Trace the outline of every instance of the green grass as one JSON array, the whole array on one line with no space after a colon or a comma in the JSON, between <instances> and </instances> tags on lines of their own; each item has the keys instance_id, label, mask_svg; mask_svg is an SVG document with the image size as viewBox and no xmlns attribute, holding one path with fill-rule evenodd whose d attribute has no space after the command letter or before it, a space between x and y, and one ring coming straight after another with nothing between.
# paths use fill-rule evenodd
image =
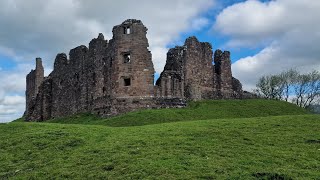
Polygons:
<instances>
[{"instance_id":1,"label":"green grass","mask_svg":"<svg viewBox=\"0 0 320 180\"><path fill-rule=\"evenodd\" d=\"M302 115L308 112L304 109L300 108L293 104L281 101L258 99L252 100L210 100L206 101L190 102L187 108L171 109L158 109L142 110L133 112L107 119L101 119L95 116L88 114L75 115L70 117L51 120L49 122L55 123L74 124L82 124L105 125L115 127L137 126L170 122L197 120L218 119L237 118L260 117L287 115Z\"/></svg>"},{"instance_id":2,"label":"green grass","mask_svg":"<svg viewBox=\"0 0 320 180\"><path fill-rule=\"evenodd\" d=\"M23 117L19 118L11 122L24 122L26 120L24 119L26 118Z\"/></svg>"},{"instance_id":3,"label":"green grass","mask_svg":"<svg viewBox=\"0 0 320 180\"><path fill-rule=\"evenodd\" d=\"M277 177L283 177L297 179L320 179L320 115L300 115L298 116L287 116L207 120L169 123L134 127L122 127L118 128L102 126L86 125L74 125L42 123L13 123L0 125L0 133L1 137L0 146L0 179L44 179L48 178L67 179L183 179L249 179Z\"/></svg>"},{"instance_id":4,"label":"green grass","mask_svg":"<svg viewBox=\"0 0 320 180\"><path fill-rule=\"evenodd\" d=\"M186 109L143 110L108 119L102 119L89 114L81 114L66 118L52 120L48 123L27 123L19 121L7 124L0 124L0 179L128 179L320 179L320 116L309 114L304 110L293 105L278 101L256 100L234 101L212 101L192 102Z\"/></svg>"}]
</instances>

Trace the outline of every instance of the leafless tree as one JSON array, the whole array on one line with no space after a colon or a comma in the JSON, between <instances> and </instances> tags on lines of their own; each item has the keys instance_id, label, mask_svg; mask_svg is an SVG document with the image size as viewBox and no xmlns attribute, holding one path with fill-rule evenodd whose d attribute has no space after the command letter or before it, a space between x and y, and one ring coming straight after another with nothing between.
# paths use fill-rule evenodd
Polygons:
<instances>
[{"instance_id":1,"label":"leafless tree","mask_svg":"<svg viewBox=\"0 0 320 180\"><path fill-rule=\"evenodd\" d=\"M282 80L280 76L278 75L273 75L269 76L264 76L260 78L256 86L257 87L255 91L259 96L269 99L278 99L278 100L282 99L282 95L283 89Z\"/></svg>"},{"instance_id":2,"label":"leafless tree","mask_svg":"<svg viewBox=\"0 0 320 180\"><path fill-rule=\"evenodd\" d=\"M320 99L320 74L317 70L307 74L301 74L297 71L292 69L279 74L275 75L264 76L260 78L256 86L255 93L260 96L269 99L275 99L280 100L289 101L291 96L293 97L292 102L301 107L308 107L317 100Z\"/></svg>"},{"instance_id":3,"label":"leafless tree","mask_svg":"<svg viewBox=\"0 0 320 180\"><path fill-rule=\"evenodd\" d=\"M290 95L294 94L293 93L292 90L293 92L292 86L295 82L296 81L299 74L297 70L291 69L290 70L283 72L279 75L281 80L282 91L281 100L287 101L288 103Z\"/></svg>"},{"instance_id":4,"label":"leafless tree","mask_svg":"<svg viewBox=\"0 0 320 180\"><path fill-rule=\"evenodd\" d=\"M295 98L293 99L298 106L302 107L306 107L310 105L314 102L315 99L319 98L320 94L320 74L318 71L314 71L308 74L299 75L294 85L293 86L295 93Z\"/></svg>"}]
</instances>

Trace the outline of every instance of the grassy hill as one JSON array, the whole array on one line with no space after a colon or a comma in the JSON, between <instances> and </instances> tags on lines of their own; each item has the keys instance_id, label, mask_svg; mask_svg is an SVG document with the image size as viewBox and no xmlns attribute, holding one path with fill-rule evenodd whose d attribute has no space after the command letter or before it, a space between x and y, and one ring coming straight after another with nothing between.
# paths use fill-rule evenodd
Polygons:
<instances>
[{"instance_id":1,"label":"grassy hill","mask_svg":"<svg viewBox=\"0 0 320 180\"><path fill-rule=\"evenodd\" d=\"M53 123L76 124L81 124L104 125L115 127L140 126L143 125L156 124L170 122L184 121L201 120L214 119L239 118L260 117L286 115L299 115L308 113L305 109L300 108L293 104L281 101L258 99L252 100L210 100L206 101L190 102L187 108L171 109L158 109L142 110L133 112L107 119L102 119L90 114L84 114L63 118L48 121Z\"/></svg>"},{"instance_id":2,"label":"grassy hill","mask_svg":"<svg viewBox=\"0 0 320 180\"><path fill-rule=\"evenodd\" d=\"M45 179L49 178L66 179L277 179L316 179L320 177L320 116L308 114L303 110L289 104L276 101L252 100L248 101L208 101L197 103L193 103L186 109L175 109L151 110L135 112L108 120L101 119L88 115L82 115L74 116L71 123L80 123L78 124L65 124L67 119L54 120L57 123L30 123L18 122L6 124L0 124L0 179ZM161 123L170 121L170 118L177 122ZM140 117L144 123L137 122ZM99 120L101 125L84 125L87 124L99 124ZM222 106L231 108L225 110ZM177 116L171 118L172 114Z\"/></svg>"}]
</instances>

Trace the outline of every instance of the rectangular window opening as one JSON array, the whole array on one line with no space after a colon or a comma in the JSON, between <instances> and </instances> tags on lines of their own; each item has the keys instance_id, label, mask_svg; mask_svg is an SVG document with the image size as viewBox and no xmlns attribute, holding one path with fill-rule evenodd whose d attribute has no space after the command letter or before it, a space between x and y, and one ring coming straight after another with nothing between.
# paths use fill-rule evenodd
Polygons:
<instances>
[{"instance_id":1,"label":"rectangular window opening","mask_svg":"<svg viewBox=\"0 0 320 180\"><path fill-rule=\"evenodd\" d=\"M124 34L131 34L131 28L129 27L124 27Z\"/></svg>"},{"instance_id":2,"label":"rectangular window opening","mask_svg":"<svg viewBox=\"0 0 320 180\"><path fill-rule=\"evenodd\" d=\"M131 57L130 53L127 53L123 55L124 57L124 63L130 63L131 61Z\"/></svg>"},{"instance_id":3,"label":"rectangular window opening","mask_svg":"<svg viewBox=\"0 0 320 180\"><path fill-rule=\"evenodd\" d=\"M124 86L131 86L131 79L129 78L124 78Z\"/></svg>"}]
</instances>

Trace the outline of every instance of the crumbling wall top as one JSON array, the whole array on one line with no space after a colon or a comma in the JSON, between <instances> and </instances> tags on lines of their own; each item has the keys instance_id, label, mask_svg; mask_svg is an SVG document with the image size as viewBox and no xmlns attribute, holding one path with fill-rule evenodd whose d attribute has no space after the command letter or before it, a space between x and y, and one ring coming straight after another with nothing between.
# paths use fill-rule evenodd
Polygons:
<instances>
[{"instance_id":1,"label":"crumbling wall top","mask_svg":"<svg viewBox=\"0 0 320 180\"><path fill-rule=\"evenodd\" d=\"M98 37L91 40L89 44L89 49L91 50L97 48L97 46L102 45L103 47L107 47L108 45L108 41L106 40L105 39L103 34L101 33L99 33Z\"/></svg>"},{"instance_id":2,"label":"crumbling wall top","mask_svg":"<svg viewBox=\"0 0 320 180\"><path fill-rule=\"evenodd\" d=\"M71 49L69 55L71 55L75 53L81 53L79 52L85 53L89 50L88 49L85 45L81 45L73 49Z\"/></svg>"},{"instance_id":3,"label":"crumbling wall top","mask_svg":"<svg viewBox=\"0 0 320 180\"><path fill-rule=\"evenodd\" d=\"M186 48L183 46L177 46L174 48L169 49L168 53L167 54L167 59L166 64L164 68L164 70L170 70L181 71L183 64L183 57L185 53Z\"/></svg>"},{"instance_id":4,"label":"crumbling wall top","mask_svg":"<svg viewBox=\"0 0 320 180\"><path fill-rule=\"evenodd\" d=\"M43 69L42 60L40 57L37 57L36 60L36 69Z\"/></svg>"},{"instance_id":5,"label":"crumbling wall top","mask_svg":"<svg viewBox=\"0 0 320 180\"><path fill-rule=\"evenodd\" d=\"M144 25L141 20L132 19L128 19L126 20L119 25L113 27L113 33L117 28L122 27L127 27L133 25L137 25L144 26L146 29L147 31L147 29Z\"/></svg>"},{"instance_id":6,"label":"crumbling wall top","mask_svg":"<svg viewBox=\"0 0 320 180\"><path fill-rule=\"evenodd\" d=\"M186 45L194 43L199 43L199 41L195 36L191 36L187 38L185 42L185 46Z\"/></svg>"},{"instance_id":7,"label":"crumbling wall top","mask_svg":"<svg viewBox=\"0 0 320 180\"><path fill-rule=\"evenodd\" d=\"M138 24L143 25L143 24L141 20L133 19L129 19L125 20L122 24L123 25L134 24Z\"/></svg>"},{"instance_id":8,"label":"crumbling wall top","mask_svg":"<svg viewBox=\"0 0 320 180\"><path fill-rule=\"evenodd\" d=\"M214 62L216 63L220 61L223 61L230 60L230 53L229 51L225 51L223 52L219 49L215 51L214 56Z\"/></svg>"},{"instance_id":9,"label":"crumbling wall top","mask_svg":"<svg viewBox=\"0 0 320 180\"><path fill-rule=\"evenodd\" d=\"M147 30L148 30L144 25L141 20L131 19L127 19L119 25L114 26L112 31L113 33L113 39L117 39L118 37L122 37L121 35L125 34L126 35L140 33L146 34Z\"/></svg>"},{"instance_id":10,"label":"crumbling wall top","mask_svg":"<svg viewBox=\"0 0 320 180\"><path fill-rule=\"evenodd\" d=\"M101 40L105 40L104 35L101 33L100 32L97 39Z\"/></svg>"},{"instance_id":11,"label":"crumbling wall top","mask_svg":"<svg viewBox=\"0 0 320 180\"><path fill-rule=\"evenodd\" d=\"M80 66L82 62L81 62L85 57L86 53L88 52L88 48L84 45L80 45L82 46L79 46L75 48L70 50L69 54L70 62L71 65L76 67Z\"/></svg>"},{"instance_id":12,"label":"crumbling wall top","mask_svg":"<svg viewBox=\"0 0 320 180\"><path fill-rule=\"evenodd\" d=\"M200 45L211 50L212 48L212 47L211 43L207 42L199 42L199 41L195 36L191 36L187 38L185 42L185 46L187 47L194 46L198 44L202 44Z\"/></svg>"},{"instance_id":13,"label":"crumbling wall top","mask_svg":"<svg viewBox=\"0 0 320 180\"><path fill-rule=\"evenodd\" d=\"M57 54L57 55L55 59L54 65L54 69L55 71L61 69L66 66L67 66L69 62L68 63L67 55L64 53L61 53Z\"/></svg>"}]
</instances>

